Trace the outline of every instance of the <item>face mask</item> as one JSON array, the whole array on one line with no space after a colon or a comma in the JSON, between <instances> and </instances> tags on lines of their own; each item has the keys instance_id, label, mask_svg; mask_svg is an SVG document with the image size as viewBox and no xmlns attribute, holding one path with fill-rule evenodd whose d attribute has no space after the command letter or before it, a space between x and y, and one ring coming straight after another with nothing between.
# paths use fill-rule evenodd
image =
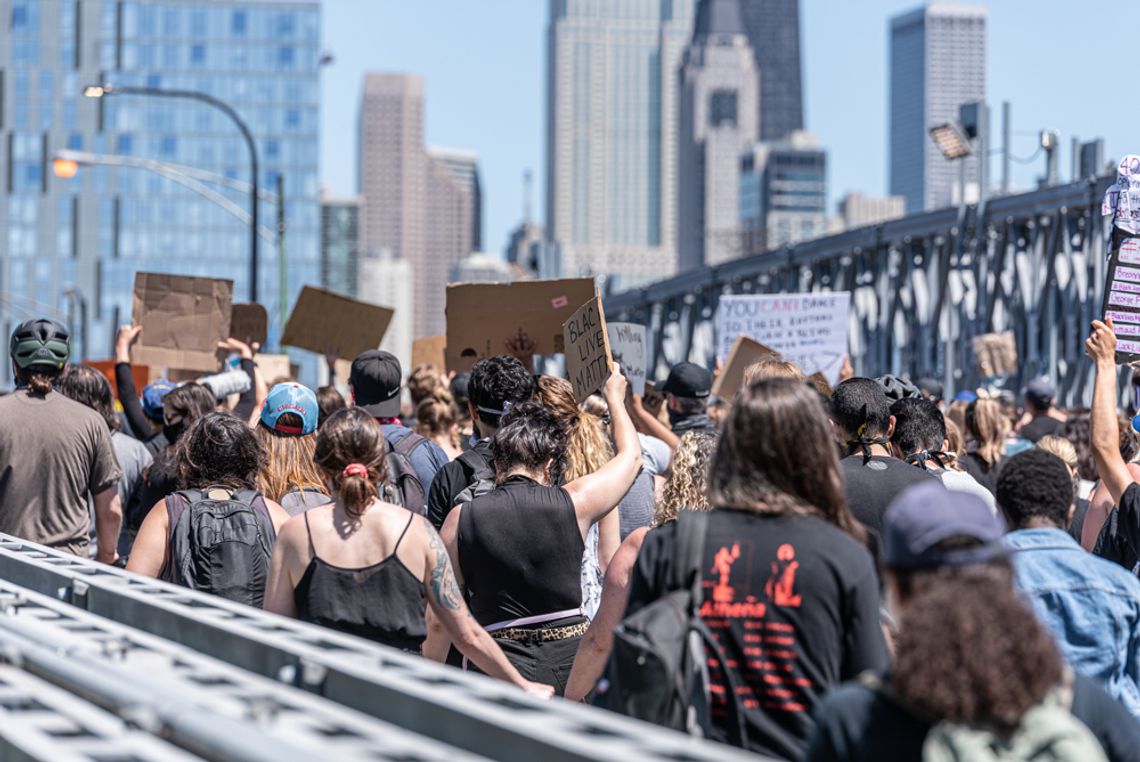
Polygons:
<instances>
[{"instance_id":1,"label":"face mask","mask_svg":"<svg viewBox=\"0 0 1140 762\"><path fill-rule=\"evenodd\" d=\"M670 425L673 426L685 420L689 417L689 414L684 413L671 409L667 409Z\"/></svg>"}]
</instances>

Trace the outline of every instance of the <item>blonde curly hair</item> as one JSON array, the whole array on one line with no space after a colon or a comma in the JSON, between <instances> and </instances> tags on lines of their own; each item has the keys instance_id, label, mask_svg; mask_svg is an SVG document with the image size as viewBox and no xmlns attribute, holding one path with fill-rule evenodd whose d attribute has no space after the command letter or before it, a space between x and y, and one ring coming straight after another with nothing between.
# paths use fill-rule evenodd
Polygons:
<instances>
[{"instance_id":1,"label":"blonde curly hair","mask_svg":"<svg viewBox=\"0 0 1140 762\"><path fill-rule=\"evenodd\" d=\"M569 482L598 470L613 458L613 451L604 425L598 416L581 410L575 401L572 384L565 379L543 375L537 379L537 396L540 402L568 425L568 441L562 472L565 483Z\"/></svg>"},{"instance_id":2,"label":"blonde curly hair","mask_svg":"<svg viewBox=\"0 0 1140 762\"><path fill-rule=\"evenodd\" d=\"M690 431L683 435L673 455L670 469L671 477L664 489L661 500L655 511L653 526L658 527L675 520L681 510L709 511L708 486L709 464L717 446L718 434L714 431Z\"/></svg>"}]
</instances>

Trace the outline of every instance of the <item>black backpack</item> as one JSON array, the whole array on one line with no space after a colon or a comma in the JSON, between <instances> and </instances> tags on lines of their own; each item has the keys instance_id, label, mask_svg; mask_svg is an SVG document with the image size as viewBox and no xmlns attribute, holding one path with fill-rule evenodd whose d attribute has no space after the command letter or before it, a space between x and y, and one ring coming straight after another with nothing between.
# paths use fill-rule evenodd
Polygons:
<instances>
[{"instance_id":1,"label":"black backpack","mask_svg":"<svg viewBox=\"0 0 1140 762\"><path fill-rule=\"evenodd\" d=\"M426 515L426 492L411 461L411 453L422 445L426 445L429 440L411 431L394 445L386 441L388 474L388 478L382 486L380 498L385 502L402 506L419 515Z\"/></svg>"},{"instance_id":2,"label":"black backpack","mask_svg":"<svg viewBox=\"0 0 1140 762\"><path fill-rule=\"evenodd\" d=\"M260 608L262 608L269 567L276 536L268 508L262 496L254 490L231 491L228 498L218 499L209 497L209 490L186 490L173 493L166 498L169 526L168 561L161 574L163 580Z\"/></svg>"},{"instance_id":3,"label":"black backpack","mask_svg":"<svg viewBox=\"0 0 1140 762\"><path fill-rule=\"evenodd\" d=\"M599 687L596 703L620 714L695 735L708 736L711 723L707 654L715 655L727 680L726 693L730 694L729 742L742 747L745 737L735 675L726 668L723 653L700 616L705 542L708 514L696 511L681 511L676 522L674 555L664 595L621 621L615 629L612 648L603 683Z\"/></svg>"},{"instance_id":4,"label":"black backpack","mask_svg":"<svg viewBox=\"0 0 1140 762\"><path fill-rule=\"evenodd\" d=\"M452 502L453 507L468 502L493 490L496 485L496 474L493 467L481 453L470 450L460 455L456 460L462 464L467 478L467 486L460 492L456 496Z\"/></svg>"}]
</instances>

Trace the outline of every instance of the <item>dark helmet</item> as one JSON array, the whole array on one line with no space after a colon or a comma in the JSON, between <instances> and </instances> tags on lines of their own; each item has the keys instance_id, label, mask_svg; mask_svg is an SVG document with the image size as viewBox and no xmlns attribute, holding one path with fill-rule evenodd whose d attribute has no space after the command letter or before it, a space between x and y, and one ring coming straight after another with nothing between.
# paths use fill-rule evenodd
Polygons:
<instances>
[{"instance_id":1,"label":"dark helmet","mask_svg":"<svg viewBox=\"0 0 1140 762\"><path fill-rule=\"evenodd\" d=\"M877 377L876 381L887 397L892 403L905 398L914 397L920 397L921 393L917 387L908 379L889 374L878 378Z\"/></svg>"},{"instance_id":2,"label":"dark helmet","mask_svg":"<svg viewBox=\"0 0 1140 762\"><path fill-rule=\"evenodd\" d=\"M66 365L70 354L69 334L66 328L54 321L46 319L35 319L20 324L13 333L10 340L10 355L19 368L24 369L36 366L46 366L61 369Z\"/></svg>"}]
</instances>

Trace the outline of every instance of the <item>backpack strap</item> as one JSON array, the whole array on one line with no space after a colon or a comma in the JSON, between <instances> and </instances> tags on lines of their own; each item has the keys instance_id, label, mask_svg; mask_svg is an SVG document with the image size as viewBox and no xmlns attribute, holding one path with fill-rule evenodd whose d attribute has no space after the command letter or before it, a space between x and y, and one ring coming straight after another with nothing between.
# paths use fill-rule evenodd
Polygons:
<instances>
[{"instance_id":1,"label":"backpack strap","mask_svg":"<svg viewBox=\"0 0 1140 762\"><path fill-rule=\"evenodd\" d=\"M186 510L190 508L192 504L200 499L200 490L185 490L172 493L164 499L167 512L168 526L166 561L159 573L159 579L171 582L179 582L177 571L177 562L174 556L175 535L178 524Z\"/></svg>"},{"instance_id":2,"label":"backpack strap","mask_svg":"<svg viewBox=\"0 0 1140 762\"><path fill-rule=\"evenodd\" d=\"M412 452L422 445L427 444L429 440L413 431L394 444L392 450L410 459Z\"/></svg>"}]
</instances>

